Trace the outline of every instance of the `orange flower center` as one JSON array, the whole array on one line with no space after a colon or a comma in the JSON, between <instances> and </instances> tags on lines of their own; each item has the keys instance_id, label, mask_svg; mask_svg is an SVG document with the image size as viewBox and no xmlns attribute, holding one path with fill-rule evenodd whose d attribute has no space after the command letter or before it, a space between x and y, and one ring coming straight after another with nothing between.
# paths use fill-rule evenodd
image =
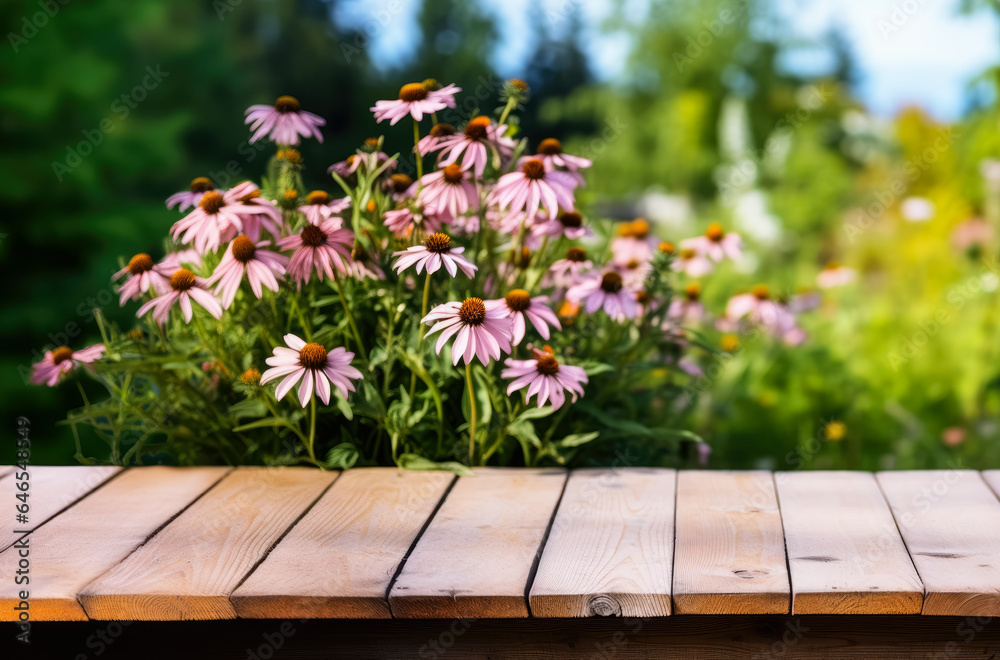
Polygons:
<instances>
[{"instance_id":1,"label":"orange flower center","mask_svg":"<svg viewBox=\"0 0 1000 660\"><path fill-rule=\"evenodd\" d=\"M258 190L254 190L239 198L240 203L249 203L251 200L256 199L261 197L261 192L258 188Z\"/></svg>"},{"instance_id":2,"label":"orange flower center","mask_svg":"<svg viewBox=\"0 0 1000 660\"><path fill-rule=\"evenodd\" d=\"M485 305L482 299L474 297L470 297L463 302L459 310L459 317L462 323L473 326L479 326L485 321L486 315L486 310Z\"/></svg>"},{"instance_id":3,"label":"orange flower center","mask_svg":"<svg viewBox=\"0 0 1000 660\"><path fill-rule=\"evenodd\" d=\"M553 155L562 153L562 149L560 141L554 138L546 138L539 143L538 150L538 154L549 155Z\"/></svg>"},{"instance_id":4,"label":"orange flower center","mask_svg":"<svg viewBox=\"0 0 1000 660\"><path fill-rule=\"evenodd\" d=\"M224 199L222 195L214 191L209 191L204 194L199 204L203 211L208 214L217 214L224 204Z\"/></svg>"},{"instance_id":5,"label":"orange flower center","mask_svg":"<svg viewBox=\"0 0 1000 660\"><path fill-rule=\"evenodd\" d=\"M316 343L308 343L299 350L299 361L302 366L309 369L319 369L327 364L328 353L324 346Z\"/></svg>"},{"instance_id":6,"label":"orange flower center","mask_svg":"<svg viewBox=\"0 0 1000 660\"><path fill-rule=\"evenodd\" d=\"M297 149L291 148L286 148L288 149L279 150L275 156L280 160L284 160L294 164L301 164L303 160L301 153Z\"/></svg>"},{"instance_id":7,"label":"orange flower center","mask_svg":"<svg viewBox=\"0 0 1000 660\"><path fill-rule=\"evenodd\" d=\"M544 375L555 375L559 370L559 362L551 355L547 353L536 357L537 368L538 372Z\"/></svg>"},{"instance_id":8,"label":"orange flower center","mask_svg":"<svg viewBox=\"0 0 1000 660\"><path fill-rule=\"evenodd\" d=\"M301 239L304 245L311 247L317 247L326 244L327 240L327 234L319 227L315 225L309 224L301 231Z\"/></svg>"},{"instance_id":9,"label":"orange flower center","mask_svg":"<svg viewBox=\"0 0 1000 660\"><path fill-rule=\"evenodd\" d=\"M680 251L680 255L682 259L689 260L695 258L696 254L697 254L695 250L691 248L684 248Z\"/></svg>"},{"instance_id":10,"label":"orange flower center","mask_svg":"<svg viewBox=\"0 0 1000 660\"><path fill-rule=\"evenodd\" d=\"M752 288L752 293L757 299L761 300L765 300L770 297L769 288L765 285L757 285Z\"/></svg>"},{"instance_id":11,"label":"orange flower center","mask_svg":"<svg viewBox=\"0 0 1000 660\"><path fill-rule=\"evenodd\" d=\"M675 246L670 242L664 241L659 244L659 251L665 254L673 254L675 250Z\"/></svg>"},{"instance_id":12,"label":"orange flower center","mask_svg":"<svg viewBox=\"0 0 1000 660\"><path fill-rule=\"evenodd\" d=\"M232 241L232 253L234 258L238 261L245 264L251 260L254 256L256 249L254 242L245 235L241 235Z\"/></svg>"},{"instance_id":13,"label":"orange flower center","mask_svg":"<svg viewBox=\"0 0 1000 660\"><path fill-rule=\"evenodd\" d=\"M294 97L285 95L277 98L274 106L277 111L281 113L298 112L300 109L300 102Z\"/></svg>"},{"instance_id":14,"label":"orange flower center","mask_svg":"<svg viewBox=\"0 0 1000 660\"><path fill-rule=\"evenodd\" d=\"M482 140L486 138L490 121L489 117L483 116L478 116L469 121L464 131L467 138L474 140Z\"/></svg>"},{"instance_id":15,"label":"orange flower center","mask_svg":"<svg viewBox=\"0 0 1000 660\"><path fill-rule=\"evenodd\" d=\"M570 261L579 263L586 260L586 251L582 248L576 247L572 247L567 250L566 258Z\"/></svg>"},{"instance_id":16,"label":"orange flower center","mask_svg":"<svg viewBox=\"0 0 1000 660\"><path fill-rule=\"evenodd\" d=\"M52 356L53 363L57 365L69 359L71 359L73 350L66 346L62 346L53 350L51 354Z\"/></svg>"},{"instance_id":17,"label":"orange flower center","mask_svg":"<svg viewBox=\"0 0 1000 660\"><path fill-rule=\"evenodd\" d=\"M170 284L173 290L178 291L186 291L190 289L195 285L196 279L194 274L189 270L182 268L176 271L170 278Z\"/></svg>"},{"instance_id":18,"label":"orange flower center","mask_svg":"<svg viewBox=\"0 0 1000 660\"><path fill-rule=\"evenodd\" d=\"M210 179L206 177L197 177L190 183L190 191L194 193L212 191L214 187Z\"/></svg>"},{"instance_id":19,"label":"orange flower center","mask_svg":"<svg viewBox=\"0 0 1000 660\"><path fill-rule=\"evenodd\" d=\"M436 138L454 135L456 131L453 125L446 123L438 123L431 128L430 133L431 136Z\"/></svg>"},{"instance_id":20,"label":"orange flower center","mask_svg":"<svg viewBox=\"0 0 1000 660\"><path fill-rule=\"evenodd\" d=\"M423 83L410 83L401 87L399 94L399 99L408 102L413 102L423 100L427 97L428 90Z\"/></svg>"},{"instance_id":21,"label":"orange flower center","mask_svg":"<svg viewBox=\"0 0 1000 660\"><path fill-rule=\"evenodd\" d=\"M576 211L562 213L559 219L561 223L564 227L574 228L578 228L582 226L582 216Z\"/></svg>"},{"instance_id":22,"label":"orange flower center","mask_svg":"<svg viewBox=\"0 0 1000 660\"><path fill-rule=\"evenodd\" d=\"M635 238L641 240L645 239L649 234L650 227L648 221L640 218L635 220L631 224L631 235Z\"/></svg>"},{"instance_id":23,"label":"orange flower center","mask_svg":"<svg viewBox=\"0 0 1000 660\"><path fill-rule=\"evenodd\" d=\"M258 385L262 374L256 368L248 368L241 376L241 381L248 386Z\"/></svg>"},{"instance_id":24,"label":"orange flower center","mask_svg":"<svg viewBox=\"0 0 1000 660\"><path fill-rule=\"evenodd\" d=\"M314 190L307 195L306 200L306 205L323 205L329 203L331 197L326 191L320 190Z\"/></svg>"},{"instance_id":25,"label":"orange flower center","mask_svg":"<svg viewBox=\"0 0 1000 660\"><path fill-rule=\"evenodd\" d=\"M608 272L603 275L601 283L601 289L608 293L614 294L620 292L623 286L623 282L621 277L618 273L612 272Z\"/></svg>"},{"instance_id":26,"label":"orange flower center","mask_svg":"<svg viewBox=\"0 0 1000 660\"><path fill-rule=\"evenodd\" d=\"M714 242L719 242L724 237L725 233L720 224L716 223L712 223L707 227L705 234L708 238Z\"/></svg>"},{"instance_id":27,"label":"orange flower center","mask_svg":"<svg viewBox=\"0 0 1000 660\"><path fill-rule=\"evenodd\" d=\"M520 289L514 289L509 292L505 298L508 308L514 312L522 312L529 307L531 299L530 295L526 290Z\"/></svg>"},{"instance_id":28,"label":"orange flower center","mask_svg":"<svg viewBox=\"0 0 1000 660\"><path fill-rule=\"evenodd\" d=\"M405 192L412 184L413 180L410 176L400 173L392 175L390 178L394 192L399 193Z\"/></svg>"},{"instance_id":29,"label":"orange flower center","mask_svg":"<svg viewBox=\"0 0 1000 660\"><path fill-rule=\"evenodd\" d=\"M545 175L544 165L540 160L532 159L527 161L523 164L521 169L526 178L530 180L535 180L542 179Z\"/></svg>"},{"instance_id":30,"label":"orange flower center","mask_svg":"<svg viewBox=\"0 0 1000 660\"><path fill-rule=\"evenodd\" d=\"M139 275L152 269L154 265L153 261L149 255L145 253L140 253L133 256L128 263L128 270L133 275Z\"/></svg>"},{"instance_id":31,"label":"orange flower center","mask_svg":"<svg viewBox=\"0 0 1000 660\"><path fill-rule=\"evenodd\" d=\"M447 183L456 184L460 183L463 179L463 173L461 167L457 164L453 163L446 166L443 170L443 178Z\"/></svg>"},{"instance_id":32,"label":"orange flower center","mask_svg":"<svg viewBox=\"0 0 1000 660\"><path fill-rule=\"evenodd\" d=\"M700 285L697 283L689 283L685 289L685 294L688 300L693 301L697 301L700 297Z\"/></svg>"},{"instance_id":33,"label":"orange flower center","mask_svg":"<svg viewBox=\"0 0 1000 660\"><path fill-rule=\"evenodd\" d=\"M425 247L431 252L440 253L447 252L450 248L450 237L443 233L438 232L432 234L427 237L424 243Z\"/></svg>"}]
</instances>

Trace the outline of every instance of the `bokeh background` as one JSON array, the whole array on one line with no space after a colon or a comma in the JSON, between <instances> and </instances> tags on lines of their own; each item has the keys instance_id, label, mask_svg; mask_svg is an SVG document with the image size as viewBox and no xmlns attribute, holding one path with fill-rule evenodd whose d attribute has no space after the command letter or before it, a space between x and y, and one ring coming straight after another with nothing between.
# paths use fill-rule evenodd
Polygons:
<instances>
[{"instance_id":1,"label":"bokeh background","mask_svg":"<svg viewBox=\"0 0 1000 660\"><path fill-rule=\"evenodd\" d=\"M26 385L28 368L46 346L99 340L92 308L128 327L133 309L120 310L109 281L124 255L156 247L177 216L162 201L200 175L222 186L261 175L265 151L248 144L242 109L288 93L328 120L325 143L302 146L316 187L325 186L324 167L352 152L362 138L386 130L390 139L405 145L409 128L377 128L367 109L376 98L394 98L401 83L432 77L474 93L512 75L527 80L533 91L521 128L531 140L560 137L568 150L592 156L588 198L607 218L647 217L665 240L694 236L713 220L745 236L750 254L704 283L704 299L718 311L732 294L759 282L788 297L814 288L823 264L835 260L858 272L854 284L822 292L820 306L802 318L809 340L797 347L756 340L706 365L708 383L688 426L710 442L712 467L823 468L1000 467L1000 327L996 233L1000 214L1000 111L1000 20L996 1L592 0L299 0L95 0L85 3L34 0L0 5L7 42L0 57L0 204L4 206L0 256L4 267L0 404L9 423L22 414L32 421L35 463L68 463L74 452L72 434L59 421L81 396L72 384L52 389ZM11 461L14 441L0 445L0 460Z\"/></svg>"}]
</instances>

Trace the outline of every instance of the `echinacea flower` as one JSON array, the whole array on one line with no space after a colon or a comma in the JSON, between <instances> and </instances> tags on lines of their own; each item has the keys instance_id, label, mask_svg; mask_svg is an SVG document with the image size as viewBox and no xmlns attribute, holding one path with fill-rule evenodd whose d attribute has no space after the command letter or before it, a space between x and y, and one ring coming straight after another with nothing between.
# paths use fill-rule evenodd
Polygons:
<instances>
[{"instance_id":1,"label":"echinacea flower","mask_svg":"<svg viewBox=\"0 0 1000 660\"><path fill-rule=\"evenodd\" d=\"M430 115L446 108L456 108L454 95L462 90L452 84L440 89L430 89L423 83L409 83L400 88L398 100L379 100L370 109L374 114L375 120L379 123L386 119L390 119L390 125L394 125L408 114L417 122L421 121L424 115Z\"/></svg>"},{"instance_id":2,"label":"echinacea flower","mask_svg":"<svg viewBox=\"0 0 1000 660\"><path fill-rule=\"evenodd\" d=\"M771 298L768 287L761 285L754 286L751 292L737 295L731 298L727 304L726 311L726 318L731 321L736 321L745 317L754 325L760 325L790 343L800 343L804 338L804 333L796 326L794 313L787 306Z\"/></svg>"},{"instance_id":3,"label":"echinacea flower","mask_svg":"<svg viewBox=\"0 0 1000 660\"><path fill-rule=\"evenodd\" d=\"M214 190L214 186L209 178L205 177L197 177L191 182L189 191L182 191L170 196L166 201L166 205L169 210L176 205L179 211L183 211L198 204L205 193L209 191Z\"/></svg>"},{"instance_id":4,"label":"echinacea flower","mask_svg":"<svg viewBox=\"0 0 1000 660\"><path fill-rule=\"evenodd\" d=\"M306 203L298 207L298 211L304 214L307 220L311 224L318 225L328 218L332 215L343 211L350 207L351 203L350 198L346 197L334 200L328 193L322 190L315 190L306 195Z\"/></svg>"},{"instance_id":5,"label":"echinacea flower","mask_svg":"<svg viewBox=\"0 0 1000 660\"><path fill-rule=\"evenodd\" d=\"M275 212L272 204L247 203L254 199L255 186L247 182L228 191L224 194L214 191L206 192L196 208L172 227L171 233L175 240L185 244L192 243L200 255L216 250L223 240L228 240L244 229L244 217L261 215L273 216Z\"/></svg>"},{"instance_id":6,"label":"echinacea flower","mask_svg":"<svg viewBox=\"0 0 1000 660\"><path fill-rule=\"evenodd\" d=\"M384 225L399 238L409 238L414 231L419 229L426 233L434 233L439 231L445 218L441 217L433 207L425 207L414 205L384 212Z\"/></svg>"},{"instance_id":7,"label":"echinacea flower","mask_svg":"<svg viewBox=\"0 0 1000 660\"><path fill-rule=\"evenodd\" d=\"M345 179L349 179L363 163L364 159L359 154L351 154L341 161L336 162L327 168L327 174L335 173Z\"/></svg>"},{"instance_id":8,"label":"echinacea flower","mask_svg":"<svg viewBox=\"0 0 1000 660\"><path fill-rule=\"evenodd\" d=\"M684 297L673 300L668 308L667 317L674 320L686 323L698 323L704 318L705 312L704 307L700 301L701 288L697 283L691 282L685 288Z\"/></svg>"},{"instance_id":9,"label":"echinacea flower","mask_svg":"<svg viewBox=\"0 0 1000 660\"><path fill-rule=\"evenodd\" d=\"M372 254L364 250L359 250L349 266L349 272L355 279L362 280L368 278L378 280L382 280L386 279L386 275L377 261Z\"/></svg>"},{"instance_id":10,"label":"echinacea flower","mask_svg":"<svg viewBox=\"0 0 1000 660\"><path fill-rule=\"evenodd\" d=\"M300 233L280 240L278 246L283 250L292 250L293 254L287 268L287 273L298 282L300 287L303 282L307 285L314 270L319 280L323 281L325 275L332 279L334 275L334 267L342 273L347 273L348 267L345 263L344 258L349 261L354 240L354 234L349 230L341 227L340 218L329 218L318 225L307 224Z\"/></svg>"},{"instance_id":11,"label":"echinacea flower","mask_svg":"<svg viewBox=\"0 0 1000 660\"><path fill-rule=\"evenodd\" d=\"M524 211L531 216L537 213L540 207L544 207L550 217L557 216L561 207L568 210L575 208L572 191L575 183L567 173L556 171L546 171L541 161L536 159L527 159L518 170L501 176L491 193L491 200L496 202L501 210Z\"/></svg>"},{"instance_id":12,"label":"echinacea flower","mask_svg":"<svg viewBox=\"0 0 1000 660\"><path fill-rule=\"evenodd\" d=\"M510 354L511 348L511 321L503 301L484 301L480 298L470 297L461 302L448 302L434 308L420 322L428 324L435 322L428 335L441 331L436 347L436 353L440 354L441 350L449 338L456 337L452 348L453 364L457 365L461 357L467 365L477 356L483 365L488 365L491 358L499 360L502 352Z\"/></svg>"},{"instance_id":13,"label":"echinacea flower","mask_svg":"<svg viewBox=\"0 0 1000 660\"><path fill-rule=\"evenodd\" d=\"M952 230L951 239L956 248L963 251L983 247L990 244L994 240L995 232L991 224L980 218L970 218L960 223Z\"/></svg>"},{"instance_id":14,"label":"echinacea flower","mask_svg":"<svg viewBox=\"0 0 1000 660\"><path fill-rule=\"evenodd\" d=\"M524 400L529 403L532 396L536 396L537 407L542 408L548 401L557 409L564 405L566 398L566 392L570 392L572 403L584 394L583 385L589 381L583 368L559 363L553 355L547 352L536 350L534 359L522 360L507 359L504 363L508 366L500 372L502 377L514 379L508 386L507 391L508 395L519 389L528 388Z\"/></svg>"},{"instance_id":15,"label":"echinacea flower","mask_svg":"<svg viewBox=\"0 0 1000 660\"><path fill-rule=\"evenodd\" d=\"M44 384L51 387L55 386L64 375L68 373L76 366L82 364L90 364L101 358L105 351L105 346L100 343L78 351L74 351L65 345L45 352L42 360L32 365L30 377L30 382L40 385Z\"/></svg>"},{"instance_id":16,"label":"echinacea flower","mask_svg":"<svg viewBox=\"0 0 1000 660\"><path fill-rule=\"evenodd\" d=\"M642 261L634 259L626 263L613 263L613 267L621 276L626 287L638 290L642 288L645 281L652 272L654 267L650 261Z\"/></svg>"},{"instance_id":17,"label":"echinacea flower","mask_svg":"<svg viewBox=\"0 0 1000 660\"><path fill-rule=\"evenodd\" d=\"M301 406L305 409L315 391L324 404L329 404L331 393L331 382L345 399L356 389L351 381L364 378L362 373L351 365L354 354L341 347L328 351L322 344L306 342L294 334L286 334L283 339L288 347L274 347L272 356L264 361L273 368L268 369L261 375L259 384L263 385L278 378L285 377L276 389L275 396L280 401L299 381L298 399Z\"/></svg>"},{"instance_id":18,"label":"echinacea flower","mask_svg":"<svg viewBox=\"0 0 1000 660\"><path fill-rule=\"evenodd\" d=\"M618 320L622 318L630 319L635 318L639 311L635 290L626 286L621 275L613 270L607 270L602 273L597 273L583 278L580 282L569 288L565 297L572 302L582 303L587 313L593 313L601 308L611 319Z\"/></svg>"},{"instance_id":19,"label":"echinacea flower","mask_svg":"<svg viewBox=\"0 0 1000 660\"><path fill-rule=\"evenodd\" d=\"M420 139L415 148L417 152L420 156L424 156L441 148L442 141L447 138L456 134L455 126L447 123L438 123L431 128L428 134Z\"/></svg>"},{"instance_id":20,"label":"echinacea flower","mask_svg":"<svg viewBox=\"0 0 1000 660\"><path fill-rule=\"evenodd\" d=\"M435 233L428 236L423 244L410 247L406 251L395 252L393 256L398 258L393 267L397 274L414 265L419 275L425 267L428 274L433 273L440 269L443 265L451 277L456 277L459 269L470 279L474 277L474 273L479 268L462 255L465 247L452 247L450 237L442 233Z\"/></svg>"},{"instance_id":21,"label":"echinacea flower","mask_svg":"<svg viewBox=\"0 0 1000 660\"><path fill-rule=\"evenodd\" d=\"M817 286L822 289L828 289L843 286L852 283L856 277L856 273L853 269L842 266L836 262L829 262L821 272L817 275Z\"/></svg>"},{"instance_id":22,"label":"echinacea flower","mask_svg":"<svg viewBox=\"0 0 1000 660\"><path fill-rule=\"evenodd\" d=\"M273 291L278 292L278 279L283 278L289 259L285 256L272 251L260 249L270 245L269 241L254 242L244 234L235 238L228 247L220 263L207 281L208 285L218 284L215 290L215 295L221 295L223 309L229 309L245 274L255 295L259 300L262 296L264 286Z\"/></svg>"},{"instance_id":23,"label":"echinacea flower","mask_svg":"<svg viewBox=\"0 0 1000 660\"><path fill-rule=\"evenodd\" d=\"M540 159L546 167L546 169L553 170L559 167L566 169L580 185L584 185L584 180L579 170L588 168L592 166L592 161L585 158L564 153L560 141L554 138L546 138L541 141L538 146L536 157Z\"/></svg>"},{"instance_id":24,"label":"echinacea flower","mask_svg":"<svg viewBox=\"0 0 1000 660\"><path fill-rule=\"evenodd\" d=\"M728 233L717 223L712 223L707 228L704 235L681 241L680 245L681 249L693 249L698 253L708 257L716 262L721 262L726 256L735 261L741 258L742 252L742 241L738 234Z\"/></svg>"},{"instance_id":25,"label":"echinacea flower","mask_svg":"<svg viewBox=\"0 0 1000 660\"><path fill-rule=\"evenodd\" d=\"M477 116L469 121L462 133L458 133L442 138L437 142L436 147L439 151L440 165L448 165L456 162L464 154L461 164L462 171L473 169L476 179L482 178L491 151L500 156L500 149L497 140L498 128L492 125L489 116Z\"/></svg>"},{"instance_id":26,"label":"echinacea flower","mask_svg":"<svg viewBox=\"0 0 1000 660\"><path fill-rule=\"evenodd\" d=\"M574 210L562 212L554 218L546 218L542 221L535 221L530 228L534 236L564 237L570 240L578 240L592 235L592 231L583 225L583 220L581 214Z\"/></svg>"},{"instance_id":27,"label":"echinacea flower","mask_svg":"<svg viewBox=\"0 0 1000 660\"><path fill-rule=\"evenodd\" d=\"M678 252L676 257L671 263L671 269L678 272L682 272L691 277L701 277L711 272L714 268L713 263L705 256L699 253L694 248L683 248Z\"/></svg>"},{"instance_id":28,"label":"echinacea flower","mask_svg":"<svg viewBox=\"0 0 1000 660\"><path fill-rule=\"evenodd\" d=\"M550 267L547 275L556 287L565 288L576 284L581 276L593 268L592 262L587 258L585 249L578 247L572 247L568 249L565 257L554 262Z\"/></svg>"},{"instance_id":29,"label":"echinacea flower","mask_svg":"<svg viewBox=\"0 0 1000 660\"><path fill-rule=\"evenodd\" d=\"M397 202L401 202L412 196L414 191L413 180L409 175L402 173L397 173L391 175L383 181L383 189L391 192L393 201Z\"/></svg>"},{"instance_id":30,"label":"echinacea flower","mask_svg":"<svg viewBox=\"0 0 1000 660\"><path fill-rule=\"evenodd\" d=\"M162 266L156 265L147 253L140 253L133 256L126 267L118 271L113 275L113 279L118 279L127 274L125 282L116 290L120 295L120 306L124 306L127 301L137 299L151 289L158 295L169 290L169 278Z\"/></svg>"},{"instance_id":31,"label":"echinacea flower","mask_svg":"<svg viewBox=\"0 0 1000 660\"><path fill-rule=\"evenodd\" d=\"M457 217L467 212L478 208L478 196L475 186L470 182L468 173L461 170L460 165L450 164L436 171L424 175L420 180L421 189L417 200L425 206L431 206L452 216Z\"/></svg>"},{"instance_id":32,"label":"echinacea flower","mask_svg":"<svg viewBox=\"0 0 1000 660\"><path fill-rule=\"evenodd\" d=\"M518 345L524 338L526 331L526 317L545 340L549 339L550 335L549 325L553 326L558 330L562 330L561 325L556 315L548 306L549 296L531 296L528 291L521 289L513 289L504 298L493 301L503 303L509 311L511 321L512 345Z\"/></svg>"},{"instance_id":33,"label":"echinacea flower","mask_svg":"<svg viewBox=\"0 0 1000 660\"><path fill-rule=\"evenodd\" d=\"M261 230L265 229L276 239L281 238L282 215L274 202L263 197L260 188L250 181L244 181L236 186L226 193L230 199L234 199L243 205L235 210L242 222L242 232L253 241L259 241L261 234ZM229 241L238 233L235 227L229 227L222 235L222 241Z\"/></svg>"},{"instance_id":34,"label":"echinacea flower","mask_svg":"<svg viewBox=\"0 0 1000 660\"><path fill-rule=\"evenodd\" d=\"M313 137L322 144L324 138L318 128L326 124L325 119L312 113L302 110L298 100L290 96L280 96L273 106L265 105L252 105L246 111L246 124L251 124L250 128L254 132L248 143L252 144L266 135L274 142L283 145L298 145L301 137Z\"/></svg>"},{"instance_id":35,"label":"echinacea flower","mask_svg":"<svg viewBox=\"0 0 1000 660\"><path fill-rule=\"evenodd\" d=\"M143 304L136 313L140 318L152 309L153 319L159 324L163 324L168 320L170 310L175 303L179 304L182 311L185 322L190 323L193 313L191 301L192 299L217 319L222 317L223 310L217 298L207 291L207 281L203 278L197 277L189 270L182 268L174 272L169 281L171 290Z\"/></svg>"},{"instance_id":36,"label":"echinacea flower","mask_svg":"<svg viewBox=\"0 0 1000 660\"><path fill-rule=\"evenodd\" d=\"M649 222L641 217L630 222L624 223L619 227L618 236L611 241L611 249L614 263L624 264L634 261L646 262L651 261L654 255L654 250L658 249L659 242L657 238L651 234Z\"/></svg>"}]
</instances>

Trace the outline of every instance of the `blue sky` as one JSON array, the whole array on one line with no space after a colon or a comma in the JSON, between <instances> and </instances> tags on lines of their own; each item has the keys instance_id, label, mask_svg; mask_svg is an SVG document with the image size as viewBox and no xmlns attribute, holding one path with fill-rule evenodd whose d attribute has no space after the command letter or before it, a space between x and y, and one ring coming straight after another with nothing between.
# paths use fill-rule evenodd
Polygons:
<instances>
[{"instance_id":1,"label":"blue sky","mask_svg":"<svg viewBox=\"0 0 1000 660\"><path fill-rule=\"evenodd\" d=\"M971 81L987 67L1000 62L1000 26L992 13L982 12L969 17L957 14L958 0L777 0L777 7L800 37L818 37L836 25L842 29L851 45L862 75L857 92L875 114L886 116L909 104L918 104L940 119L955 119L965 108L965 93ZM569 22L558 18L566 7L579 7L584 18L583 39L599 55L591 60L597 75L611 79L623 69L631 44L627 34L603 35L597 27L613 8L608 0L480 0L481 5L496 18L503 41L495 62L503 75L517 75L533 47L527 35L528 6L539 2L559 31ZM340 4L335 18L339 23L362 26L366 34L372 34L369 50L381 68L390 68L411 54L412 38L419 3L414 0L352 0ZM789 58L788 66L800 70L819 70L824 64L822 53L802 51ZM647 0L626 0L625 15L641 21Z\"/></svg>"}]
</instances>

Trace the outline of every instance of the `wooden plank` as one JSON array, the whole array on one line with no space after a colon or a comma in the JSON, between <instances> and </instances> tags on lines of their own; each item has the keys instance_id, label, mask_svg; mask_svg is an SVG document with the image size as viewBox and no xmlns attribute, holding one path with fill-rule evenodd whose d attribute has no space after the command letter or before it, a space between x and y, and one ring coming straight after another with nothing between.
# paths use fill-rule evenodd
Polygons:
<instances>
[{"instance_id":1,"label":"wooden plank","mask_svg":"<svg viewBox=\"0 0 1000 660\"><path fill-rule=\"evenodd\" d=\"M180 468L157 466L128 469L114 480L68 509L28 536L26 544L30 562L27 585L16 585L12 579L0 582L0 621L16 621L20 612L14 609L23 600L20 591L28 590L28 610L32 621L57 621L88 620L75 595L91 581L124 559L160 527L207 490L228 472L230 468L216 467ZM0 574L14 577L19 562L22 542L0 554Z\"/></svg>"},{"instance_id":2,"label":"wooden plank","mask_svg":"<svg viewBox=\"0 0 1000 660\"><path fill-rule=\"evenodd\" d=\"M497 618L528 617L525 593L541 545L566 480L566 471L554 469L519 469L481 468L472 476L460 478L418 542L391 589L389 599L393 616L400 618L451 618L456 617Z\"/></svg>"},{"instance_id":3,"label":"wooden plank","mask_svg":"<svg viewBox=\"0 0 1000 660\"><path fill-rule=\"evenodd\" d=\"M775 477L787 549L792 595L792 614L916 614L921 611L923 588L873 474L860 472L829 472L811 471L775 473Z\"/></svg>"},{"instance_id":4,"label":"wooden plank","mask_svg":"<svg viewBox=\"0 0 1000 660\"><path fill-rule=\"evenodd\" d=\"M529 599L532 617L647 616L665 616L671 613L670 599L676 471L668 469L631 468L576 470L570 475L531 587Z\"/></svg>"},{"instance_id":5,"label":"wooden plank","mask_svg":"<svg viewBox=\"0 0 1000 660\"><path fill-rule=\"evenodd\" d=\"M878 480L893 511L897 523L926 591L922 613L927 615L1000 616L1000 501L975 470L942 470L934 471L883 472L878 474Z\"/></svg>"},{"instance_id":6,"label":"wooden plank","mask_svg":"<svg viewBox=\"0 0 1000 660\"><path fill-rule=\"evenodd\" d=\"M772 475L767 471L730 472L716 471L682 471L678 478L673 594L676 614L787 614L790 610L790 590L782 525Z\"/></svg>"},{"instance_id":7,"label":"wooden plank","mask_svg":"<svg viewBox=\"0 0 1000 660\"><path fill-rule=\"evenodd\" d=\"M18 489L18 484L26 482L16 478L16 473L0 481L0 503L9 507L11 524L4 524L0 530L0 551L9 547L27 532L36 529L61 511L82 498L120 471L121 467L109 466L29 466L28 471L27 523L16 522L14 506L16 494L23 492Z\"/></svg>"},{"instance_id":8,"label":"wooden plank","mask_svg":"<svg viewBox=\"0 0 1000 660\"><path fill-rule=\"evenodd\" d=\"M6 477L14 472L14 466L0 466L0 481Z\"/></svg>"},{"instance_id":9,"label":"wooden plank","mask_svg":"<svg viewBox=\"0 0 1000 660\"><path fill-rule=\"evenodd\" d=\"M262 563L232 595L231 601L240 618L392 618L386 596L392 578L417 536L454 479L451 473L409 471L392 468L361 468L346 471L316 504L282 540Z\"/></svg>"},{"instance_id":10,"label":"wooden plank","mask_svg":"<svg viewBox=\"0 0 1000 660\"><path fill-rule=\"evenodd\" d=\"M244 577L261 561L280 538L319 497L338 474L310 468L238 468L135 552L83 589L77 597L90 618L117 620L181 620L235 618L236 614L229 600L230 595Z\"/></svg>"},{"instance_id":11,"label":"wooden plank","mask_svg":"<svg viewBox=\"0 0 1000 660\"><path fill-rule=\"evenodd\" d=\"M1000 497L1000 470L986 470L981 473L984 479L998 497Z\"/></svg>"}]
</instances>

